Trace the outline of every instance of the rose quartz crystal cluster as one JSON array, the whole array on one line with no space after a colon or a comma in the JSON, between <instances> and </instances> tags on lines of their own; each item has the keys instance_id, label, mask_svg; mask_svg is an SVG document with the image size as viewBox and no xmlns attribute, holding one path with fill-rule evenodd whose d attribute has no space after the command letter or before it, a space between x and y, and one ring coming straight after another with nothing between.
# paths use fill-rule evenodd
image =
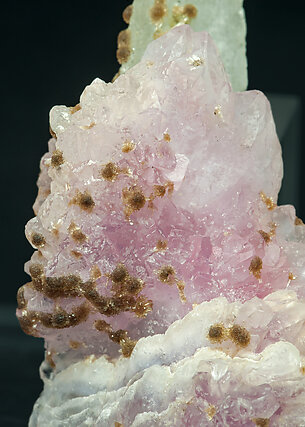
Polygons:
<instances>
[{"instance_id":1,"label":"rose quartz crystal cluster","mask_svg":"<svg viewBox=\"0 0 305 427\"><path fill-rule=\"evenodd\" d=\"M53 107L50 114L51 139L48 153L42 158L38 197L34 206L36 216L26 225L26 235L36 250L25 268L32 280L19 290L17 315L25 332L46 339L46 359L41 368L45 389L36 404L30 422L31 426L237 426L305 426L305 228L292 206L276 206L282 175L281 151L268 100L259 91L233 92L214 44L207 33L195 33L187 24L175 28L149 45L140 63L108 85L98 78L85 89L76 107Z\"/></svg>"}]
</instances>

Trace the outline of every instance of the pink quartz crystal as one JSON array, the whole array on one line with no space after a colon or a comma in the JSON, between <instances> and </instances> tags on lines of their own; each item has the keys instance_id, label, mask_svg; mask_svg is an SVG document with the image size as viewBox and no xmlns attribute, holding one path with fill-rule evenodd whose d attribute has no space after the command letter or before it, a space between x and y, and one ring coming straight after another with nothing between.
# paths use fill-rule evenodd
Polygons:
<instances>
[{"instance_id":1,"label":"pink quartz crystal","mask_svg":"<svg viewBox=\"0 0 305 427\"><path fill-rule=\"evenodd\" d=\"M34 206L36 216L26 225L26 236L36 250L25 268L33 280L19 289L17 315L26 333L46 338L46 360L41 368L46 389L35 407L31 426L50 425L147 426L260 425L305 426L305 375L304 228L293 207L276 205L283 170L281 152L268 99L259 91L233 93L214 44L207 33L195 33L186 25L175 28L149 45L140 63L108 85L98 78L85 89L76 108L54 107L49 115L53 138L49 141L49 152L42 158L38 197Z\"/></svg>"}]
</instances>

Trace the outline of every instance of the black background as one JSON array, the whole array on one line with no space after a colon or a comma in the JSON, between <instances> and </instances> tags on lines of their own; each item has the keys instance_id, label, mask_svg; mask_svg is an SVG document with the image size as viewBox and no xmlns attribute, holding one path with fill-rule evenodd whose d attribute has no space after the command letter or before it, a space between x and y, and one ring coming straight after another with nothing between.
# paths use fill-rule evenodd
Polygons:
<instances>
[{"instance_id":1,"label":"black background","mask_svg":"<svg viewBox=\"0 0 305 427\"><path fill-rule=\"evenodd\" d=\"M1 302L14 304L17 288L28 280L22 266L30 257L33 251L24 236L24 225L33 215L31 206L36 196L36 183L40 158L47 148L48 133L48 112L53 105L60 104L71 106L76 104L83 89L97 76L109 82L119 68L115 57L117 33L125 27L120 15L130 1L116 0L109 2L105 0L85 2L14 0L1 5L1 103L1 201L2 271ZM304 1L258 0L244 0L248 27L247 43L248 47L249 89L257 88L265 92L290 93L300 95L304 104L305 97L304 64ZM6 374L1 384L0 397L4 407L1 425L24 425L41 386L38 377L38 365L42 357L41 346L32 343L40 341L24 336L19 332L11 335L4 322L1 328L6 331L6 338L1 343L0 354L8 359L4 363ZM22 360L18 359L15 341L29 349ZM301 163L305 160L304 129L302 151L299 157ZM305 218L305 196L298 215ZM305 182L305 173L302 167L301 183ZM0 314L5 321L6 311L2 310Z\"/></svg>"}]
</instances>

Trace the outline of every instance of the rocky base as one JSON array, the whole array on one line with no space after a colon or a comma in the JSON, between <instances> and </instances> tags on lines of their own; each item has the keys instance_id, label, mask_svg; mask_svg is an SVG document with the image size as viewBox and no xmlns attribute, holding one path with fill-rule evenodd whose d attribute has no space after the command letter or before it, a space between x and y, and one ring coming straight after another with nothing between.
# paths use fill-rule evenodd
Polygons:
<instances>
[{"instance_id":1,"label":"rocky base","mask_svg":"<svg viewBox=\"0 0 305 427\"><path fill-rule=\"evenodd\" d=\"M245 303L228 303L225 298L218 298L198 305L182 319L175 322L162 334L140 339L136 345L130 358L110 360L103 356L97 359L93 356L70 366L53 377L46 378L47 367L45 361L41 369L45 384L44 391L35 405L29 427L42 426L122 426L183 426L194 427L210 425L229 426L305 426L305 373L304 342L305 302L298 300L295 293L290 291L277 291L262 300L255 298Z\"/></svg>"}]
</instances>

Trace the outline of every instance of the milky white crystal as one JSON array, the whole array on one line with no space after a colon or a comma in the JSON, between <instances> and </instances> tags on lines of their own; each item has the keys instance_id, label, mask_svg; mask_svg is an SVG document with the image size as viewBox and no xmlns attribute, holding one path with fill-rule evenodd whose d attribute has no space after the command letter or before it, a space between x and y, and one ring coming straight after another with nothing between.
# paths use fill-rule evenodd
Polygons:
<instances>
[{"instance_id":1,"label":"milky white crystal","mask_svg":"<svg viewBox=\"0 0 305 427\"><path fill-rule=\"evenodd\" d=\"M129 6L126 14L129 25L128 29L129 33L124 32L124 37L119 38L118 60L123 55L120 72L123 73L139 62L148 44L155 38L163 34L176 25L187 23L196 31L206 30L212 37L218 49L230 81L235 92L247 89L247 69L246 46L246 25L243 4L243 0L144 0L134 0L132 6ZM126 47L129 51L126 57Z\"/></svg>"},{"instance_id":2,"label":"milky white crystal","mask_svg":"<svg viewBox=\"0 0 305 427\"><path fill-rule=\"evenodd\" d=\"M282 176L281 150L268 101L259 91L233 92L214 44L207 32L196 33L186 24L173 29L150 44L140 62L109 85L98 79L85 89L77 107L54 107L50 114L50 125L54 136L49 143L49 152L42 158L38 197L34 206L36 216L26 225L26 235L36 250L26 267L33 280L19 290L17 315L25 332L46 338L46 360L40 369L46 388L34 409L30 425L70 426L91 425L157 426L246 425L305 426L304 404L305 304L304 300L305 228L292 206L276 206Z\"/></svg>"},{"instance_id":3,"label":"milky white crystal","mask_svg":"<svg viewBox=\"0 0 305 427\"><path fill-rule=\"evenodd\" d=\"M114 426L116 422L130 427L175 426L206 426L210 425L229 426L244 425L253 426L258 418L269 420L271 426L303 426L305 422L305 376L300 369L305 362L304 349L305 302L300 303L293 291L277 291L262 300L255 298L243 304L237 302L229 304L224 297L200 304L182 319L173 323L164 334L140 339L129 359L120 359L116 362L108 361L106 357L91 358L73 365L59 373L52 381L46 379L44 392L35 405L30 426L44 425L53 426ZM220 349L218 343L209 343L208 332L211 324L216 322L228 325L240 321L251 334L251 344L245 349L240 349L229 339Z\"/></svg>"}]
</instances>

